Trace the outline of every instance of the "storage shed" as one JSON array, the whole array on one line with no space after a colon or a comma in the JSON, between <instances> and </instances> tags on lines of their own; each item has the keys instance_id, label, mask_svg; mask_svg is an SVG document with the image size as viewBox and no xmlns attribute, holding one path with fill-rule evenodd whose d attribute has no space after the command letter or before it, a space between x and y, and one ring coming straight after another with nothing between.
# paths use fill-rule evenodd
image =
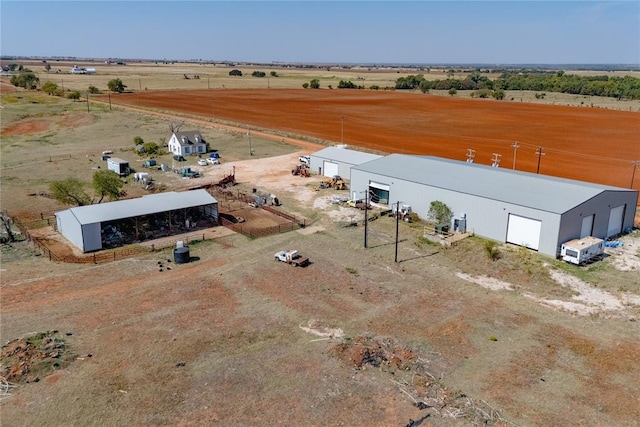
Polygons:
<instances>
[{"instance_id":1,"label":"storage shed","mask_svg":"<svg viewBox=\"0 0 640 427\"><path fill-rule=\"evenodd\" d=\"M72 208L55 213L58 231L74 245L86 253L134 241L144 240L190 228L198 220L211 225L218 225L218 202L205 189L181 192L171 192L149 195L138 198Z\"/></svg>"},{"instance_id":2,"label":"storage shed","mask_svg":"<svg viewBox=\"0 0 640 427\"><path fill-rule=\"evenodd\" d=\"M351 168L351 191L364 195L366 190L374 202L386 200L389 205L399 201L410 204L419 217L426 218L432 201L442 201L454 212L454 218L464 219L466 230L487 238L523 246L554 257L559 256L562 243L575 239L590 236L605 239L632 228L638 197L638 191L535 174L434 157L393 154Z\"/></svg>"},{"instance_id":3,"label":"storage shed","mask_svg":"<svg viewBox=\"0 0 640 427\"><path fill-rule=\"evenodd\" d=\"M332 146L311 154L310 167L311 171L320 175L331 177L338 175L345 179L350 179L351 167L374 160L382 157L382 156L349 149L343 146Z\"/></svg>"}]
</instances>

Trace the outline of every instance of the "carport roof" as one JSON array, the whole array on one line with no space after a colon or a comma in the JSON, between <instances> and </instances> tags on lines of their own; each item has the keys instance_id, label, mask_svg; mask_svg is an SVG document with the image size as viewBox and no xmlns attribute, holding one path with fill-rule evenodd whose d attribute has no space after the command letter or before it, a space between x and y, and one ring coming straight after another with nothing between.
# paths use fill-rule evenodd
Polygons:
<instances>
[{"instance_id":1,"label":"carport roof","mask_svg":"<svg viewBox=\"0 0 640 427\"><path fill-rule=\"evenodd\" d=\"M367 172L458 192L559 214L564 213L606 191L628 192L632 190L512 170L428 156L394 154L356 166L353 170Z\"/></svg>"},{"instance_id":2,"label":"carport roof","mask_svg":"<svg viewBox=\"0 0 640 427\"><path fill-rule=\"evenodd\" d=\"M353 165L357 165L377 159L381 158L382 156L349 149L341 147L328 147L312 154L313 156L328 160L334 160Z\"/></svg>"},{"instance_id":3,"label":"carport roof","mask_svg":"<svg viewBox=\"0 0 640 427\"><path fill-rule=\"evenodd\" d=\"M185 208L216 204L217 200L210 195L206 190L201 189L197 190L180 192L169 192L150 195L146 195L140 198L130 199L92 205L76 207L68 209L76 218L81 225L103 222L151 214Z\"/></svg>"}]
</instances>

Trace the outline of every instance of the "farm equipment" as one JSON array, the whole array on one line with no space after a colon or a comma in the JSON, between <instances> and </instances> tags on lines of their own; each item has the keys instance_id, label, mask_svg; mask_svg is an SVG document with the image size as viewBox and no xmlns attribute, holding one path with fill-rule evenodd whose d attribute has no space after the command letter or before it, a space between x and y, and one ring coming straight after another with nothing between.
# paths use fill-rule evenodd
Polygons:
<instances>
[{"instance_id":1,"label":"farm equipment","mask_svg":"<svg viewBox=\"0 0 640 427\"><path fill-rule=\"evenodd\" d=\"M367 202L361 199L356 199L358 200L350 200L347 202L347 206L363 210L371 209L371 205Z\"/></svg>"},{"instance_id":2,"label":"farm equipment","mask_svg":"<svg viewBox=\"0 0 640 427\"><path fill-rule=\"evenodd\" d=\"M292 170L292 175L297 176L306 177L310 177L310 173L308 165L304 163L302 163L298 165Z\"/></svg>"},{"instance_id":3,"label":"farm equipment","mask_svg":"<svg viewBox=\"0 0 640 427\"><path fill-rule=\"evenodd\" d=\"M309 264L309 258L300 255L297 250L290 250L288 251L280 251L275 254L275 260L287 263L291 265L303 267Z\"/></svg>"},{"instance_id":4,"label":"farm equipment","mask_svg":"<svg viewBox=\"0 0 640 427\"><path fill-rule=\"evenodd\" d=\"M150 168L156 166L156 160L151 159L144 162L143 166L146 168Z\"/></svg>"},{"instance_id":5,"label":"farm equipment","mask_svg":"<svg viewBox=\"0 0 640 427\"><path fill-rule=\"evenodd\" d=\"M178 174L184 178L196 178L201 176L200 172L192 170L190 166L183 166L178 172Z\"/></svg>"},{"instance_id":6,"label":"farm equipment","mask_svg":"<svg viewBox=\"0 0 640 427\"><path fill-rule=\"evenodd\" d=\"M411 222L411 217L412 209L410 205L400 202L398 210L398 204L392 204L392 211L390 215L395 218L397 217L401 220L407 222Z\"/></svg>"},{"instance_id":7,"label":"farm equipment","mask_svg":"<svg viewBox=\"0 0 640 427\"><path fill-rule=\"evenodd\" d=\"M340 176L338 175L334 175L331 179L327 179L322 181L319 186L320 189L326 189L331 188L337 190L345 190L346 186L344 182Z\"/></svg>"}]
</instances>

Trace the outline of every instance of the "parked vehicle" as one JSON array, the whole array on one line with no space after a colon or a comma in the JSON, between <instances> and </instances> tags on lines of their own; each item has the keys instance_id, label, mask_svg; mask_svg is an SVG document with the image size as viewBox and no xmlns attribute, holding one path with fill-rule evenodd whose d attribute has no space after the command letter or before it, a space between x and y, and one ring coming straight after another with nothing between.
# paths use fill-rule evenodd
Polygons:
<instances>
[{"instance_id":1,"label":"parked vehicle","mask_svg":"<svg viewBox=\"0 0 640 427\"><path fill-rule=\"evenodd\" d=\"M206 162L211 165L216 165L220 164L220 163L219 159L215 158L208 158L207 157Z\"/></svg>"},{"instance_id":2,"label":"parked vehicle","mask_svg":"<svg viewBox=\"0 0 640 427\"><path fill-rule=\"evenodd\" d=\"M178 172L179 175L186 178L197 178L201 176L201 174L197 171L192 170L189 166L183 166Z\"/></svg>"},{"instance_id":3,"label":"parked vehicle","mask_svg":"<svg viewBox=\"0 0 640 427\"><path fill-rule=\"evenodd\" d=\"M214 159L219 159L220 157L219 153L215 152L211 153L210 152L209 158Z\"/></svg>"},{"instance_id":4,"label":"parked vehicle","mask_svg":"<svg viewBox=\"0 0 640 427\"><path fill-rule=\"evenodd\" d=\"M112 171L116 173L120 176L128 176L131 172L129 162L120 158L110 157L107 161L108 170Z\"/></svg>"},{"instance_id":5,"label":"parked vehicle","mask_svg":"<svg viewBox=\"0 0 640 427\"><path fill-rule=\"evenodd\" d=\"M362 199L359 199L355 200L349 200L347 203L348 206L362 210L371 209L371 205L367 203L363 200Z\"/></svg>"},{"instance_id":6,"label":"parked vehicle","mask_svg":"<svg viewBox=\"0 0 640 427\"><path fill-rule=\"evenodd\" d=\"M310 165L310 156L306 155L305 156L301 156L299 157L299 161L308 165Z\"/></svg>"},{"instance_id":7,"label":"parked vehicle","mask_svg":"<svg viewBox=\"0 0 640 427\"><path fill-rule=\"evenodd\" d=\"M604 256L604 248L605 244L604 240L590 236L579 239L574 239L561 245L561 256L564 261L574 264L579 265L591 262Z\"/></svg>"},{"instance_id":8,"label":"parked vehicle","mask_svg":"<svg viewBox=\"0 0 640 427\"><path fill-rule=\"evenodd\" d=\"M186 161L186 159L181 155L174 155L173 158L176 161Z\"/></svg>"},{"instance_id":9,"label":"parked vehicle","mask_svg":"<svg viewBox=\"0 0 640 427\"><path fill-rule=\"evenodd\" d=\"M297 250L290 250L288 251L280 251L275 254L275 260L287 263L291 265L304 267L309 264L309 258L300 255Z\"/></svg>"},{"instance_id":10,"label":"parked vehicle","mask_svg":"<svg viewBox=\"0 0 640 427\"><path fill-rule=\"evenodd\" d=\"M198 165L203 166L209 165L208 164L207 160L203 159L198 159Z\"/></svg>"}]
</instances>

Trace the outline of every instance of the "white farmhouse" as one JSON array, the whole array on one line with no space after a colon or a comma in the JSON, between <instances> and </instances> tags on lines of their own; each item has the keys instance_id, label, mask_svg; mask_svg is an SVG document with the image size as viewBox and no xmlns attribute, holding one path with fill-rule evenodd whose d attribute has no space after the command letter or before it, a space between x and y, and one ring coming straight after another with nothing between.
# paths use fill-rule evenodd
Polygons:
<instances>
[{"instance_id":1,"label":"white farmhouse","mask_svg":"<svg viewBox=\"0 0 640 427\"><path fill-rule=\"evenodd\" d=\"M207 146L206 142L199 131L186 131L182 132L174 132L169 140L168 145L169 150L175 155L180 155L184 156L192 154L201 154L207 152Z\"/></svg>"}]
</instances>

